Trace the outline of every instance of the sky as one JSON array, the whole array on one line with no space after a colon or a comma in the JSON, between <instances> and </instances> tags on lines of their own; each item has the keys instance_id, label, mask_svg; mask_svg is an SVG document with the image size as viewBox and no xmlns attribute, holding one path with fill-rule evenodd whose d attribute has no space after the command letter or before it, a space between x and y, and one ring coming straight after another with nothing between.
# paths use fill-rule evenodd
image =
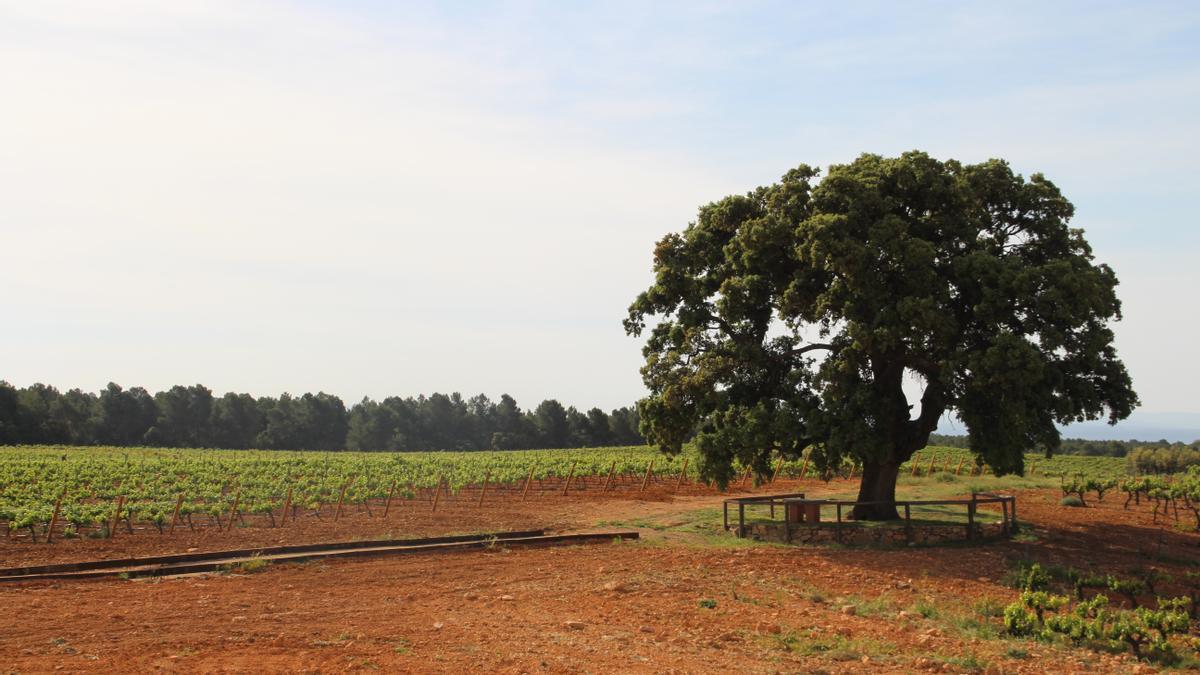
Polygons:
<instances>
[{"instance_id":1,"label":"sky","mask_svg":"<svg viewBox=\"0 0 1200 675\"><path fill-rule=\"evenodd\" d=\"M893 155L913 148L970 163L1001 156L1023 174L1043 172L1071 199L1098 260L1116 269L1125 310L1116 341L1144 404L1135 421L1171 420L1200 429L1200 360L1190 356L1199 330L1196 208L1200 147L1200 6L1195 3L616 3L295 3L114 0L106 3L0 2L0 380L96 390L110 381L157 390L185 382L260 395L323 390L352 400L436 392L511 394L526 407L550 396L579 407L628 405L642 395L640 341L625 335L620 322L634 297L651 283L651 247L664 234L684 228L703 203L772 182L800 163L826 167L868 152Z\"/></svg>"}]
</instances>

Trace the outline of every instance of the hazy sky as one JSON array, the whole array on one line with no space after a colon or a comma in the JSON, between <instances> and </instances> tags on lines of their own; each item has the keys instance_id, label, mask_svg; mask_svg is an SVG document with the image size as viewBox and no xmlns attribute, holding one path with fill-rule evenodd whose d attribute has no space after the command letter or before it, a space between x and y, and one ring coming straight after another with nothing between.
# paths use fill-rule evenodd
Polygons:
<instances>
[{"instance_id":1,"label":"hazy sky","mask_svg":"<svg viewBox=\"0 0 1200 675\"><path fill-rule=\"evenodd\" d=\"M651 248L664 233L685 227L701 203L771 182L795 165L846 162L865 151L892 154L915 148L970 162L1004 156L1022 173L1045 172L1071 199L1099 259L1117 269L1125 312L1117 342L1148 412L1200 411L1194 391L1200 381L1196 204L1200 191L1200 3L1005 3L989 8L967 3L751 3L449 4L120 1L66 3L0 2L0 380L97 390L110 380L157 390L182 382L257 394L325 390L348 399L445 391L511 393L526 407L548 396L579 406L625 406L642 395L640 342L624 335L620 321L632 298L650 282Z\"/></svg>"}]
</instances>

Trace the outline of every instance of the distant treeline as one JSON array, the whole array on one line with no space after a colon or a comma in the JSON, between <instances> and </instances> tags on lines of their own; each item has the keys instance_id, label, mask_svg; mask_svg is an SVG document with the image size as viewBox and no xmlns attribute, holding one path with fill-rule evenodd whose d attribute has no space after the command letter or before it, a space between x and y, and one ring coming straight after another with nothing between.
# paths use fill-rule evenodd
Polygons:
<instances>
[{"instance_id":1,"label":"distant treeline","mask_svg":"<svg viewBox=\"0 0 1200 675\"><path fill-rule=\"evenodd\" d=\"M1132 473L1141 474L1172 474L1187 471L1190 467L1200 466L1200 448L1180 444L1168 447L1140 447L1132 451L1128 457L1127 462Z\"/></svg>"},{"instance_id":2,"label":"distant treeline","mask_svg":"<svg viewBox=\"0 0 1200 675\"><path fill-rule=\"evenodd\" d=\"M468 450L584 447L643 444L635 408L625 407L607 413L596 407L584 413L550 398L527 412L505 393L497 403L482 394L466 399L456 393L404 398L366 399L348 409L339 397L323 393L256 398L248 394L227 393L217 398L203 385L180 386L152 395L141 387L125 389L112 382L97 395L76 389L61 393L53 387L37 384L19 390L0 380L0 444L54 444L298 450Z\"/></svg>"},{"instance_id":3,"label":"distant treeline","mask_svg":"<svg viewBox=\"0 0 1200 675\"><path fill-rule=\"evenodd\" d=\"M1156 441L1130 440L1125 441L1113 440L1063 439L1060 446L1055 452L1059 454L1075 455L1125 457L1136 449L1143 448L1189 448L1200 449L1200 440L1195 441L1189 445L1178 442L1173 443L1164 439ZM934 445L962 448L969 447L968 437L964 435L953 435L931 434L929 444ZM1045 452L1045 447L1037 447L1030 450L1032 452Z\"/></svg>"}]
</instances>

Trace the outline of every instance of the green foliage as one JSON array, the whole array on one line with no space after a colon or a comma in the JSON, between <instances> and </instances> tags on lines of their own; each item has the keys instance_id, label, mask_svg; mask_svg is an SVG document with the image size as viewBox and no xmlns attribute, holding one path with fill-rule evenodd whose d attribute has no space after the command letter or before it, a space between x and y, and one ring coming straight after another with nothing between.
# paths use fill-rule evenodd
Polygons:
<instances>
[{"instance_id":1,"label":"green foliage","mask_svg":"<svg viewBox=\"0 0 1200 675\"><path fill-rule=\"evenodd\" d=\"M718 604L716 600L710 599L701 599L699 602L699 607L707 609L715 609Z\"/></svg>"},{"instance_id":2,"label":"green foliage","mask_svg":"<svg viewBox=\"0 0 1200 675\"><path fill-rule=\"evenodd\" d=\"M935 618L938 614L938 607L929 601L921 600L913 605L913 610L924 618L929 619Z\"/></svg>"},{"instance_id":3,"label":"green foliage","mask_svg":"<svg viewBox=\"0 0 1200 675\"><path fill-rule=\"evenodd\" d=\"M1129 454L1127 459L1131 473L1142 474L1173 474L1187 471L1190 467L1200 467L1200 448L1177 444L1166 447L1139 447Z\"/></svg>"},{"instance_id":4,"label":"green foliage","mask_svg":"<svg viewBox=\"0 0 1200 675\"><path fill-rule=\"evenodd\" d=\"M237 563L230 565L228 570L248 574L258 573L266 570L271 564L271 560L255 556L243 562Z\"/></svg>"},{"instance_id":5,"label":"green foliage","mask_svg":"<svg viewBox=\"0 0 1200 675\"><path fill-rule=\"evenodd\" d=\"M1058 455L1101 456L1112 457L1126 457L1137 449L1180 448L1189 448L1200 451L1200 439L1187 446L1181 443L1172 443L1165 440L1151 441L1107 439L1103 440L1072 438L1062 439L1058 448L1036 447L1031 449L1034 454L1045 455L1049 450ZM964 435L948 435L935 433L930 435L930 444L964 449L969 447L969 437Z\"/></svg>"},{"instance_id":6,"label":"green foliage","mask_svg":"<svg viewBox=\"0 0 1200 675\"><path fill-rule=\"evenodd\" d=\"M639 402L643 433L666 453L677 453L694 434L704 476L724 485L735 478L737 464L767 474L776 455L795 459L807 448L819 473L835 470L849 460L867 469L863 494L880 499L893 492L895 476L881 469L901 464L925 444L944 411L954 410L970 431L970 447L997 473L1022 472L1025 448L1059 445L1056 424L1106 416L1115 421L1126 417L1137 403L1128 374L1116 355L1108 322L1119 317L1115 275L1107 266L1095 264L1080 231L1067 226L1074 209L1053 184L1038 173L1025 180L1000 159L969 166L911 151L895 159L866 154L849 164L831 166L825 180L816 181L817 170L803 165L787 173L780 183L704 205L693 224L660 240L654 252L655 282L632 303L624 328L637 337L650 326L642 375L651 395ZM911 403L902 390L906 371L925 381L918 419L910 419Z\"/></svg>"},{"instance_id":7,"label":"green foliage","mask_svg":"<svg viewBox=\"0 0 1200 675\"><path fill-rule=\"evenodd\" d=\"M1154 507L1154 516L1156 521L1160 511L1164 516L1172 506L1177 513L1180 508L1191 512L1195 519L1195 529L1200 530L1200 466L1191 466L1185 472L1168 477L1158 476L1143 476L1120 481L1119 489L1127 495L1124 506L1129 509L1131 503L1139 504L1143 501L1151 502Z\"/></svg>"},{"instance_id":8,"label":"green foliage","mask_svg":"<svg viewBox=\"0 0 1200 675\"><path fill-rule=\"evenodd\" d=\"M656 472L679 473L683 459L665 459L648 447L491 452L388 453L173 450L141 448L72 448L54 446L0 448L0 526L37 535L51 518L56 501L63 495L61 521L77 530L90 527L107 532L118 497L126 499L119 518L153 525L161 531L171 521L175 505L181 495L180 517L186 522L193 514L224 521L239 498L238 513L267 515L273 524L290 488L294 507L313 513L336 502L344 485L348 505L384 500L395 484L399 496L413 497L419 489L433 489L445 478L444 487L452 491L479 485L488 474L492 484L515 484L528 479L564 478L574 466L577 476L616 474L643 476L653 461Z\"/></svg>"},{"instance_id":9,"label":"green foliage","mask_svg":"<svg viewBox=\"0 0 1200 675\"><path fill-rule=\"evenodd\" d=\"M1071 507L1084 507L1085 505L1084 501L1079 497L1074 495L1064 496L1060 501L1060 505Z\"/></svg>"},{"instance_id":10,"label":"green foliage","mask_svg":"<svg viewBox=\"0 0 1200 675\"><path fill-rule=\"evenodd\" d=\"M975 603L973 608L976 614L985 618L1003 617L1004 605L1000 602L991 598L986 598Z\"/></svg>"},{"instance_id":11,"label":"green foliage","mask_svg":"<svg viewBox=\"0 0 1200 675\"><path fill-rule=\"evenodd\" d=\"M1006 606L1004 613L1005 629L1010 635L1048 640L1062 638L1076 645L1125 646L1136 656L1169 663L1177 659L1174 640L1189 633L1191 625L1186 608L1190 602L1189 598L1158 599L1156 608L1138 607L1132 610L1112 610L1107 595L1098 595L1088 600L1080 600L1067 611L1062 611L1070 606L1070 599L1040 591L1025 591L1018 601Z\"/></svg>"},{"instance_id":12,"label":"green foliage","mask_svg":"<svg viewBox=\"0 0 1200 675\"><path fill-rule=\"evenodd\" d=\"M1009 572L1007 578L1008 584L1024 591L1043 591L1049 588L1051 578L1049 573L1044 569L1040 563L1031 563L1020 559L1016 564L1014 569Z\"/></svg>"}]
</instances>

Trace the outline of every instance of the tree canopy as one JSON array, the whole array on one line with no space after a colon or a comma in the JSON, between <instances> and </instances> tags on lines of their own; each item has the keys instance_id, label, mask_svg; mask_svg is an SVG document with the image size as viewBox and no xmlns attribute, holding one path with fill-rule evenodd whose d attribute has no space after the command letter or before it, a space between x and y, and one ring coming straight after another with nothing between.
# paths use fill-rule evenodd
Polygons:
<instances>
[{"instance_id":1,"label":"tree canopy","mask_svg":"<svg viewBox=\"0 0 1200 675\"><path fill-rule=\"evenodd\" d=\"M1041 173L1024 178L999 159L976 164L937 160L914 150L894 159L866 153L849 164L831 166L823 179L807 164L788 171L779 183L701 206L697 219L682 232L667 234L654 249L655 282L632 303L624 328L635 337L648 330L642 376L651 394L638 403L644 435L671 454L692 438L701 452L703 475L724 484L732 478L735 458L765 473L774 454L795 457L808 449L816 466L828 469L848 457L864 466L860 500L893 500L898 466L927 444L941 417L950 410L966 424L971 449L996 472L1022 472L1025 449L1059 445L1058 424L1107 416L1112 423L1127 416L1138 403L1125 367L1117 357L1109 324L1120 317L1116 274L1095 261L1081 230L1068 227L1074 207ZM856 508L856 518L895 518L894 508ZM921 391L915 403L905 393L905 382Z\"/></svg>"}]
</instances>

